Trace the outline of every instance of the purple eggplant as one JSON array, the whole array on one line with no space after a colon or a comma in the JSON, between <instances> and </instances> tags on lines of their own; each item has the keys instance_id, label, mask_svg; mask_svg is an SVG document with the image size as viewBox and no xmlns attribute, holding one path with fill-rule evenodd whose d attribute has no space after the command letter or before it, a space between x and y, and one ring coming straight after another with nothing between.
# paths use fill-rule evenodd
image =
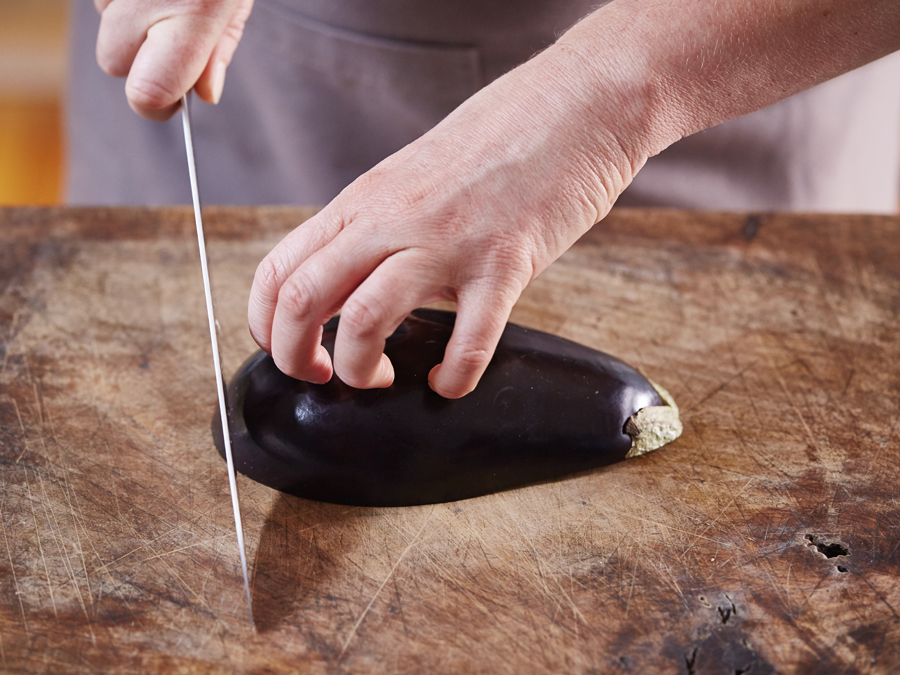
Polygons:
<instances>
[{"instance_id":1,"label":"purple eggplant","mask_svg":"<svg viewBox=\"0 0 900 675\"><path fill-rule=\"evenodd\" d=\"M285 376L263 351L247 360L227 387L236 469L256 481L282 491L310 499L351 505L396 506L446 502L484 495L607 465L661 446L681 434L677 408L665 392L628 365L611 356L561 338L511 324L506 327L495 354L475 391L460 399L447 400L434 393L427 384L428 371L441 360L454 325L455 313L422 309L409 316L386 342L385 351L395 366L395 382L386 389L358 390L335 378L321 386ZM324 327L323 343L332 355L339 316ZM224 452L218 415L211 426L220 454Z\"/></svg>"}]
</instances>

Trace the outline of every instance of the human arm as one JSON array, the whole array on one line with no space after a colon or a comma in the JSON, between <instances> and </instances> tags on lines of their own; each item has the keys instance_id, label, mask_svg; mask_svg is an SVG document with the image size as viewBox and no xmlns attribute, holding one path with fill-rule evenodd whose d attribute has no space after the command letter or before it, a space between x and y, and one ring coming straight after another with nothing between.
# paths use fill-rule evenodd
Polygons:
<instances>
[{"instance_id":1,"label":"human arm","mask_svg":"<svg viewBox=\"0 0 900 675\"><path fill-rule=\"evenodd\" d=\"M252 335L287 374L319 383L333 375L330 359L319 343L322 323L343 306L333 368L346 383L359 387L383 387L392 382L393 368L382 352L384 341L411 309L436 299L452 299L458 303L457 325L443 361L429 376L432 388L451 399L472 390L488 362L511 309L523 288L605 214L647 159L686 135L765 106L900 48L900 4L889 0L861 3L856 0L679 0L675 1L615 0L583 20L546 51L478 93L425 136L381 163L345 190L317 216L290 234L260 265L251 294L249 317Z\"/></svg>"},{"instance_id":2,"label":"human arm","mask_svg":"<svg viewBox=\"0 0 900 675\"><path fill-rule=\"evenodd\" d=\"M412 308L440 298L458 302L458 322L442 363L430 374L430 384L439 394L453 398L472 390L487 365L513 305L524 287L603 216L647 159L686 135L760 108L900 48L900 3L884 0L862 3L857 0L615 0L584 19L550 48L472 97L438 126L361 177L315 217L290 234L261 262L251 293L249 320L253 336L287 374L315 382L327 381L333 372L329 356L319 344L322 323L343 306L333 368L346 383L359 387L389 386L394 371L382 352L384 340Z\"/></svg>"}]
</instances>

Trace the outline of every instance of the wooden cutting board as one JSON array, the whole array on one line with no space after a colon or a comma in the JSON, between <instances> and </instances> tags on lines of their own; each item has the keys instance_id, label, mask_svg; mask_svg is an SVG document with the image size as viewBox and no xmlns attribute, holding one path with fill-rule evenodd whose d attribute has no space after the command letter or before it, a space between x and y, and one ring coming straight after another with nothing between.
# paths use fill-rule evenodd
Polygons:
<instances>
[{"instance_id":1,"label":"wooden cutting board","mask_svg":"<svg viewBox=\"0 0 900 675\"><path fill-rule=\"evenodd\" d=\"M656 453L576 477L458 503L399 509L348 508L285 496L239 477L258 633L248 630L225 471L209 432L215 393L191 211L184 209L0 210L0 670L20 672L448 672L889 673L900 669L900 219L885 217L717 214L638 210L614 212L526 290L512 320L616 354L668 388L683 408L683 438ZM208 209L208 237L226 369L232 373L254 349L245 324L246 300L256 264L280 237L311 214L310 209Z\"/></svg>"}]
</instances>

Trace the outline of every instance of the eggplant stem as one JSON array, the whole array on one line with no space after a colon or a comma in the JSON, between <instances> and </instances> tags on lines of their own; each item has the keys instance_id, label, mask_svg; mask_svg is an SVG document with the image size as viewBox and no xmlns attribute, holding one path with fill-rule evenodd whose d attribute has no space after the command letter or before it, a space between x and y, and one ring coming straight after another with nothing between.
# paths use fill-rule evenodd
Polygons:
<instances>
[{"instance_id":1,"label":"eggplant stem","mask_svg":"<svg viewBox=\"0 0 900 675\"><path fill-rule=\"evenodd\" d=\"M675 401L665 389L648 378L649 382L659 394L666 405L660 406L649 406L640 410L631 416L625 423L624 430L632 439L632 447L626 455L626 459L638 456L657 449L678 438L684 430Z\"/></svg>"}]
</instances>

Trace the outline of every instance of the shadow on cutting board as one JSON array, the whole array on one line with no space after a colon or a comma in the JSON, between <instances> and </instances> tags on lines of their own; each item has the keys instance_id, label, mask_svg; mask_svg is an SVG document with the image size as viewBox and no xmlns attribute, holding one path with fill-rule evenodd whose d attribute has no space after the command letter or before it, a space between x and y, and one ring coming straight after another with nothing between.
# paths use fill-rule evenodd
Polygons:
<instances>
[{"instance_id":1,"label":"shadow on cutting board","mask_svg":"<svg viewBox=\"0 0 900 675\"><path fill-rule=\"evenodd\" d=\"M360 522L373 518L380 509L320 503L280 493L267 517L252 567L251 590L257 630L262 633L279 629L287 625L299 625L303 630L318 633L317 626L309 624L310 617L342 614L347 611L347 600L334 594L336 583L329 583L332 578L345 572L346 558L365 542L361 541L366 529ZM303 620L296 619L303 614Z\"/></svg>"}]
</instances>

